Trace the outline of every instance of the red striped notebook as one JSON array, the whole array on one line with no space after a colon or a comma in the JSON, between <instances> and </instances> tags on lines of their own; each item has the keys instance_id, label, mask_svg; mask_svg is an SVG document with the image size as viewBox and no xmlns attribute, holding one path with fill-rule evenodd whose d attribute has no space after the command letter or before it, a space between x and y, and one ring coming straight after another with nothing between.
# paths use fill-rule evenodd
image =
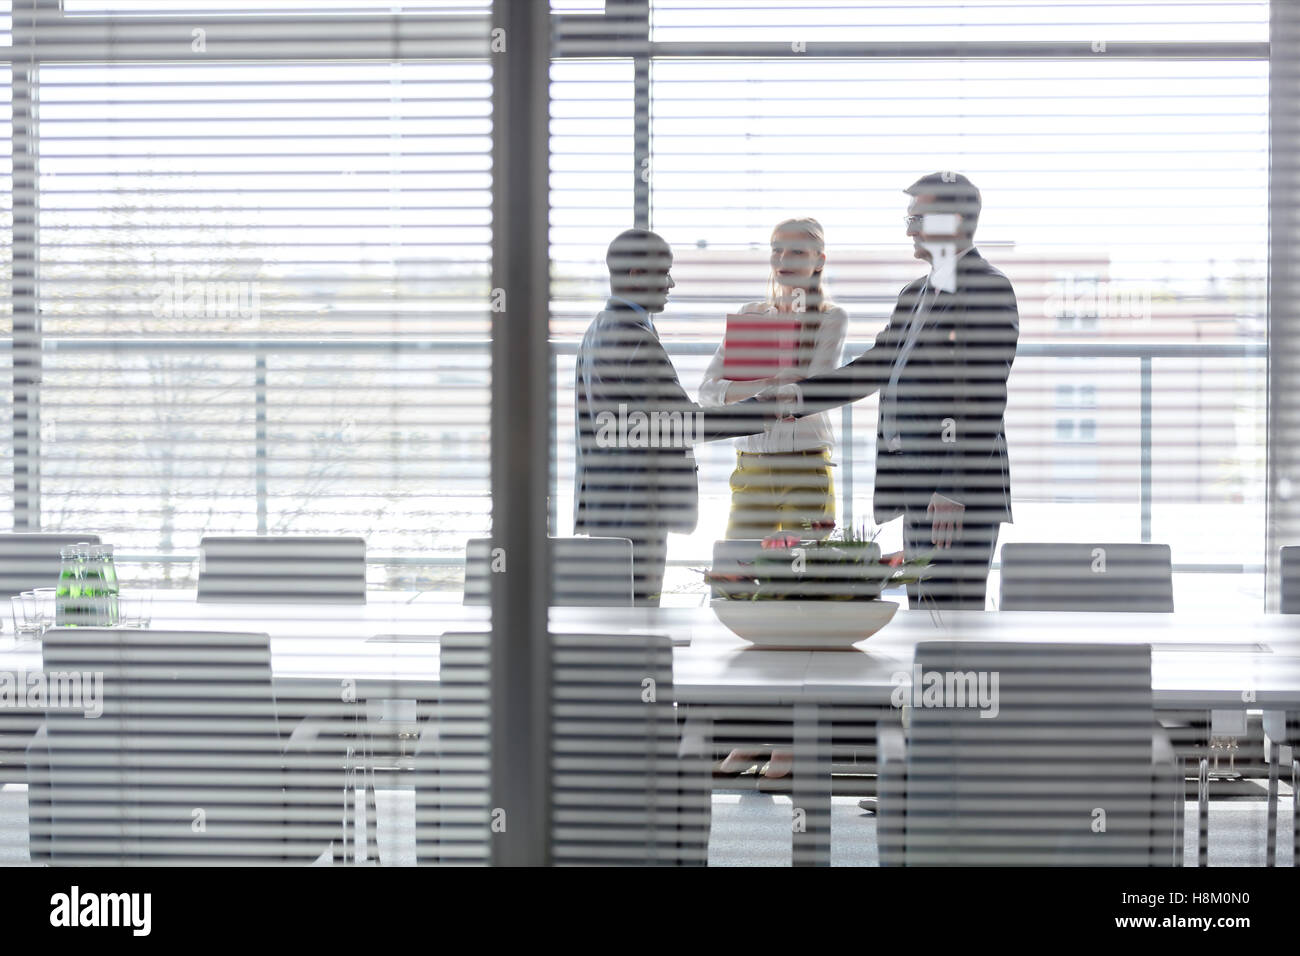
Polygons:
<instances>
[{"instance_id":1,"label":"red striped notebook","mask_svg":"<svg viewBox=\"0 0 1300 956\"><path fill-rule=\"evenodd\" d=\"M802 323L798 316L776 312L760 314L750 313L728 315L723 348L723 377L728 380L743 381L770 377L784 368L794 367L797 363L798 344Z\"/></svg>"}]
</instances>

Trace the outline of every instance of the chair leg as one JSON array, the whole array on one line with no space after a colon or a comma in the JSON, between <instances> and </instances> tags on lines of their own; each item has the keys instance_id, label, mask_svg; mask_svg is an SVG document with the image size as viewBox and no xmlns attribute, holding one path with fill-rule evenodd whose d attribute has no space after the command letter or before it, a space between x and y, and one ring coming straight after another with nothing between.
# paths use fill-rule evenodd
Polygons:
<instances>
[{"instance_id":1,"label":"chair leg","mask_svg":"<svg viewBox=\"0 0 1300 956\"><path fill-rule=\"evenodd\" d=\"M362 787L362 800L364 804L364 818L359 817L363 811L361 807L357 807L358 821L362 829L358 862L370 860L369 844L370 834L374 833L374 861L377 866L381 864L379 848L377 817L376 766L377 761L373 732L369 723L361 721L361 713L358 709L358 727L357 731L360 747L359 781Z\"/></svg>"},{"instance_id":2,"label":"chair leg","mask_svg":"<svg viewBox=\"0 0 1300 956\"><path fill-rule=\"evenodd\" d=\"M1276 741L1269 741L1268 770L1266 867L1276 867L1278 799L1278 783L1280 756L1280 747Z\"/></svg>"},{"instance_id":3,"label":"chair leg","mask_svg":"<svg viewBox=\"0 0 1300 956\"><path fill-rule=\"evenodd\" d=\"M1173 809L1174 822L1173 826L1172 855L1172 867L1182 868L1184 861L1185 825L1185 774L1180 762L1172 781L1172 790L1175 801Z\"/></svg>"},{"instance_id":4,"label":"chair leg","mask_svg":"<svg viewBox=\"0 0 1300 956\"><path fill-rule=\"evenodd\" d=\"M1198 815L1197 866L1205 868L1208 864L1208 832L1209 788L1209 765L1208 756L1202 756L1199 764L1198 787Z\"/></svg>"},{"instance_id":5,"label":"chair leg","mask_svg":"<svg viewBox=\"0 0 1300 956\"><path fill-rule=\"evenodd\" d=\"M347 865L348 859L348 819L349 815L348 806L349 799L348 794L348 788L345 775L345 781L342 793L342 813L339 823L338 831L339 835L339 845L338 862L342 865Z\"/></svg>"},{"instance_id":6,"label":"chair leg","mask_svg":"<svg viewBox=\"0 0 1300 956\"><path fill-rule=\"evenodd\" d=\"M1177 802L1176 811L1176 824L1174 865L1178 868L1184 867L1185 845L1185 784L1180 774L1177 784L1176 798Z\"/></svg>"},{"instance_id":7,"label":"chair leg","mask_svg":"<svg viewBox=\"0 0 1300 956\"><path fill-rule=\"evenodd\" d=\"M374 836L374 860L376 865L381 865L378 834L377 817L377 797L374 771L372 767L366 774L365 790L366 806L366 843L368 847L369 834L373 832Z\"/></svg>"},{"instance_id":8,"label":"chair leg","mask_svg":"<svg viewBox=\"0 0 1300 956\"><path fill-rule=\"evenodd\" d=\"M347 749L342 800L341 840L342 864L347 865L355 862L357 842L357 816L358 810L356 796L356 777L353 748L349 745ZM351 829L351 851L349 851L349 829Z\"/></svg>"}]
</instances>

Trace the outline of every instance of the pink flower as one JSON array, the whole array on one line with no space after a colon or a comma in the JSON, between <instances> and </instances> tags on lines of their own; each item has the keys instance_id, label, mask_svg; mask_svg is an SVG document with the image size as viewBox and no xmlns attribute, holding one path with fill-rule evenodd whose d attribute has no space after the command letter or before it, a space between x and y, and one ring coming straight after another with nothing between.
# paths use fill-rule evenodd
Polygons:
<instances>
[{"instance_id":1,"label":"pink flower","mask_svg":"<svg viewBox=\"0 0 1300 956\"><path fill-rule=\"evenodd\" d=\"M798 534L791 532L776 532L763 538L761 544L762 550L774 550L794 548L801 544L801 539Z\"/></svg>"}]
</instances>

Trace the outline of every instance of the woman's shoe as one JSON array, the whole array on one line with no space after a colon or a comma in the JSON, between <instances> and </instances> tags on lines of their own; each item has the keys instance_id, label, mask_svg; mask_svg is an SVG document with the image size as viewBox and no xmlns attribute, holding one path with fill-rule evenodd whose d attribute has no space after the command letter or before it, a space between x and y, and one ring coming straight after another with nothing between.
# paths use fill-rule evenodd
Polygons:
<instances>
[{"instance_id":1,"label":"woman's shoe","mask_svg":"<svg viewBox=\"0 0 1300 956\"><path fill-rule=\"evenodd\" d=\"M722 771L722 761L714 766L712 775L715 780L737 780L743 778L757 778L759 773L759 766L757 763L749 765L739 770Z\"/></svg>"},{"instance_id":2,"label":"woman's shoe","mask_svg":"<svg viewBox=\"0 0 1300 956\"><path fill-rule=\"evenodd\" d=\"M774 776L768 776L761 771L757 781L757 788L759 792L773 794L791 794L793 789L793 779L792 775ZM764 770L770 766L770 762L764 765Z\"/></svg>"},{"instance_id":3,"label":"woman's shoe","mask_svg":"<svg viewBox=\"0 0 1300 956\"><path fill-rule=\"evenodd\" d=\"M784 778L790 776L793 771L793 753L787 751L773 750L771 759L764 766L762 772L764 776L776 779Z\"/></svg>"},{"instance_id":4,"label":"woman's shoe","mask_svg":"<svg viewBox=\"0 0 1300 956\"><path fill-rule=\"evenodd\" d=\"M714 774L724 776L737 776L755 768L764 752L738 750L733 751L716 766Z\"/></svg>"}]
</instances>

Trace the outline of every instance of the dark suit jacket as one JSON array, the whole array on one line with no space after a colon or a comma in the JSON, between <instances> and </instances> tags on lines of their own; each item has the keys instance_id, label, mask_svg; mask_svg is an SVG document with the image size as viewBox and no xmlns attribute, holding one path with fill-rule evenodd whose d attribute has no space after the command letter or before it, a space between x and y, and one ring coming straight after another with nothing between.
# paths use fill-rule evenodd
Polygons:
<instances>
[{"instance_id":1,"label":"dark suit jacket","mask_svg":"<svg viewBox=\"0 0 1300 956\"><path fill-rule=\"evenodd\" d=\"M684 442L659 443L658 447L637 447L609 428L610 422L626 422L631 414L675 416L695 441L708 441L760 432L772 416L772 410L754 401L707 409L690 400L649 319L613 298L587 329L577 354L575 376L575 532L598 534L612 527L692 531L697 524L698 480L694 457Z\"/></svg>"},{"instance_id":2,"label":"dark suit jacket","mask_svg":"<svg viewBox=\"0 0 1300 956\"><path fill-rule=\"evenodd\" d=\"M920 336L903 367L894 404L902 445L897 453L887 450L883 431L885 407L878 427L874 509L877 524L898 516L906 510L924 510L935 491L966 505L966 524L1011 521L1010 474L1004 419L1008 380L1018 341L1018 313L1014 292L1007 278L972 249L957 262L957 284L955 293L940 293L925 319ZM856 401L887 385L925 279L920 277L902 289L888 326L877 335L874 346L853 362L831 373L802 381L805 414Z\"/></svg>"}]
</instances>

